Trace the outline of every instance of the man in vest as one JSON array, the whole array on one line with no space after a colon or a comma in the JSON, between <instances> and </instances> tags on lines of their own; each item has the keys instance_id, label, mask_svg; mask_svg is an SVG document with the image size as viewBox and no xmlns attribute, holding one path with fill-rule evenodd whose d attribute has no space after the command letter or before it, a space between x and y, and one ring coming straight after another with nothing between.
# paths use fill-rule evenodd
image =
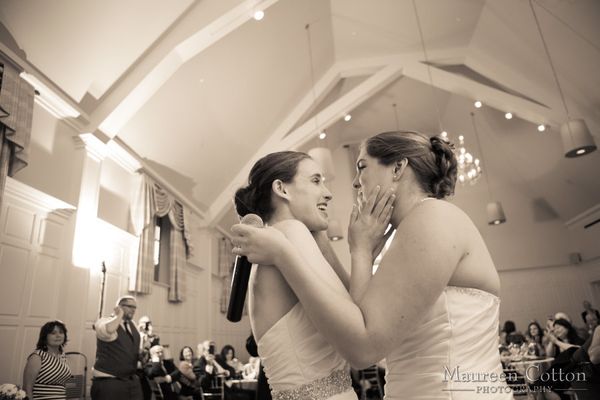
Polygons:
<instances>
[{"instance_id":1,"label":"man in vest","mask_svg":"<svg viewBox=\"0 0 600 400\"><path fill-rule=\"evenodd\" d=\"M137 306L135 298L131 296L122 296L117 302L114 313L111 317L101 318L94 325L97 338L97 346L91 391L92 400L114 400L121 399L142 400L143 396L139 379L136 373L137 365L140 353L140 335L132 320Z\"/></svg>"}]
</instances>

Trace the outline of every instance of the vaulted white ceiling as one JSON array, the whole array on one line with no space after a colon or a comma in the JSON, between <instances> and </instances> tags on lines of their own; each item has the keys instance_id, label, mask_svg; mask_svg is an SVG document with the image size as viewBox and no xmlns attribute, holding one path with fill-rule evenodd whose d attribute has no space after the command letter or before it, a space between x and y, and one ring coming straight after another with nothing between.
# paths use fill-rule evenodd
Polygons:
<instances>
[{"instance_id":1,"label":"vaulted white ceiling","mask_svg":"<svg viewBox=\"0 0 600 400\"><path fill-rule=\"evenodd\" d=\"M600 202L600 151L576 160L563 158L558 128L566 116L527 0L415 0L431 69L426 66L413 2L408 0L281 0L127 1L59 0L47 3L34 0L4 0L0 9L0 20L7 32L1 37L3 45L22 55L84 112L77 122L87 132L121 139L143 159L145 164L167 180L215 222L230 209L232 189L241 185L250 165L260 155L283 147L304 148L316 143L314 137L320 128L328 128L328 146L334 149L382 131L400 127L434 134L445 128L451 135L464 134L469 144L475 142L470 113L474 99L481 99L486 106L475 113L486 167L490 176L548 204L564 221ZM584 118L600 144L600 3L595 0L532 0L567 100L571 117ZM265 18L259 22L250 17L257 8L265 9ZM539 134L534 127L541 122L551 126L547 134ZM352 112L352 122L339 121L345 112ZM506 110L516 114L510 122L503 117Z\"/></svg>"}]
</instances>

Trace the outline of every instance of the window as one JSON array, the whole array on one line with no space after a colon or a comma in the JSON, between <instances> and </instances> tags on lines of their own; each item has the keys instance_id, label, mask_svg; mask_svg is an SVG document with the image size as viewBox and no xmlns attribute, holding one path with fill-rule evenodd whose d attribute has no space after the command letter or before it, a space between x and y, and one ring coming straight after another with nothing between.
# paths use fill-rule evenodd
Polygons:
<instances>
[{"instance_id":1,"label":"window","mask_svg":"<svg viewBox=\"0 0 600 400\"><path fill-rule=\"evenodd\" d=\"M171 224L168 215L163 216L165 217L156 217L155 221L154 250L154 281L169 285L169 272L170 250L170 240Z\"/></svg>"}]
</instances>

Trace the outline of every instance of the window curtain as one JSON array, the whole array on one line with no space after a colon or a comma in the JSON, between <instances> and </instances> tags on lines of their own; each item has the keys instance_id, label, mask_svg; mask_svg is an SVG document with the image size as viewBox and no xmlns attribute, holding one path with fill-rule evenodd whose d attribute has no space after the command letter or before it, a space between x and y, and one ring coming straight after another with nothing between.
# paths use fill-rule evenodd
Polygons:
<instances>
[{"instance_id":1,"label":"window curtain","mask_svg":"<svg viewBox=\"0 0 600 400\"><path fill-rule=\"evenodd\" d=\"M185 286L185 280L184 276L186 261L189 254L191 238L185 216L191 216L178 201L148 176L142 173L132 206L131 214L134 233L140 238L139 245L138 260L135 273L130 282L130 290L137 293L150 294L154 273L154 241L155 217L163 217L167 215L172 226L170 234L169 275L169 289L168 300L172 302L180 302L184 300Z\"/></svg>"},{"instance_id":2,"label":"window curtain","mask_svg":"<svg viewBox=\"0 0 600 400\"><path fill-rule=\"evenodd\" d=\"M34 97L34 87L19 77L19 70L0 53L0 208L1 208L5 185L7 176L12 176L28 164L28 153L31 131Z\"/></svg>"},{"instance_id":3,"label":"window curtain","mask_svg":"<svg viewBox=\"0 0 600 400\"><path fill-rule=\"evenodd\" d=\"M232 253L233 246L230 240L226 238L222 238L219 242L218 277L222 279L223 284L222 285L220 307L221 313L226 313L228 308L229 301L231 293L231 282L233 270L234 256Z\"/></svg>"}]
</instances>

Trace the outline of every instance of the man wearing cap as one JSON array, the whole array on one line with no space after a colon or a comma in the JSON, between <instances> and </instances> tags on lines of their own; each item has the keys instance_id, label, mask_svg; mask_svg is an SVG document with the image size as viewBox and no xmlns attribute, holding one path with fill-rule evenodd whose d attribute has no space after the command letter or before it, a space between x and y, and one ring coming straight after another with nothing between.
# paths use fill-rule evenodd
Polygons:
<instances>
[{"instance_id":1,"label":"man wearing cap","mask_svg":"<svg viewBox=\"0 0 600 400\"><path fill-rule=\"evenodd\" d=\"M143 396L139 379L136 373L137 365L140 353L140 335L132 320L137 307L135 298L131 296L123 296L118 299L112 316L99 319L94 325L97 338L96 358L93 370L93 377L91 391L92 400L113 400L120 399L143 400Z\"/></svg>"}]
</instances>

